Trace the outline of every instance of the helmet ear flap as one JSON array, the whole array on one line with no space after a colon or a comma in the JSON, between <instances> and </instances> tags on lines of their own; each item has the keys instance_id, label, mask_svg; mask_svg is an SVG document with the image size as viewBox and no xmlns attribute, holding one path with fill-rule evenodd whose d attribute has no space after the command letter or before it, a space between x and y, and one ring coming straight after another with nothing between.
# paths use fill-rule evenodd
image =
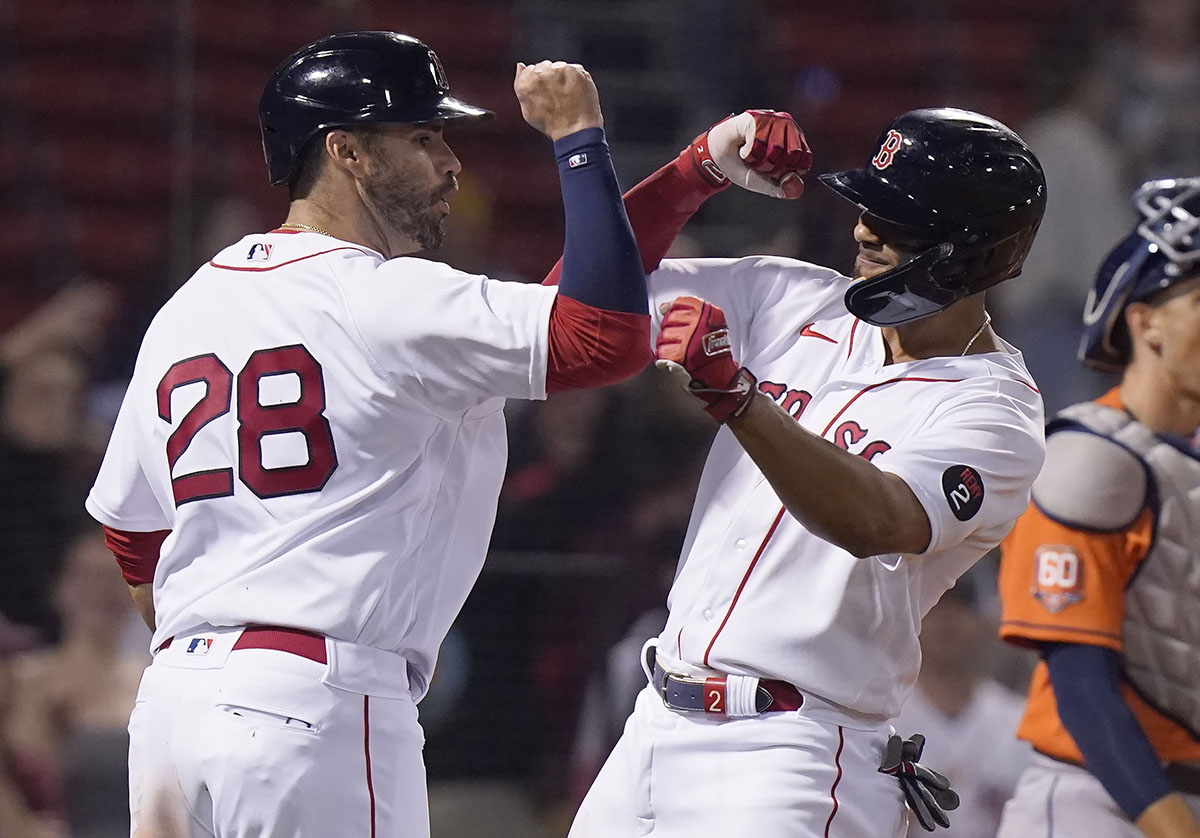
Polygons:
<instances>
[{"instance_id":1,"label":"helmet ear flap","mask_svg":"<svg viewBox=\"0 0 1200 838\"><path fill-rule=\"evenodd\" d=\"M1119 371L1131 359L1131 341L1123 314L1151 252L1147 244L1136 232L1123 240L1109 253L1097 274L1096 282L1088 297L1083 316L1084 333L1078 354L1080 361L1096 368L1109 371Z\"/></svg>"},{"instance_id":2,"label":"helmet ear flap","mask_svg":"<svg viewBox=\"0 0 1200 838\"><path fill-rule=\"evenodd\" d=\"M910 111L896 118L876 142L876 155L862 168L820 175L821 182L864 211L889 223L922 232L920 240L951 244L955 252L934 258L916 260L873 278L881 284L855 288L846 297L852 312L875 325L893 325L933 314L961 299L1019 274L1045 210L1046 188L1044 173L1034 154L1019 136L992 118L952 107Z\"/></svg>"}]
</instances>

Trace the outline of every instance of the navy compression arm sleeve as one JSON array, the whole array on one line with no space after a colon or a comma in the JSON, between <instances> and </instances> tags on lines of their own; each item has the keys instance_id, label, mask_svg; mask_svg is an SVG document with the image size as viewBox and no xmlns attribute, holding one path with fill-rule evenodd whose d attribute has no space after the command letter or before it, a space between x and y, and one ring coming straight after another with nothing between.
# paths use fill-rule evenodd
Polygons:
<instances>
[{"instance_id":1,"label":"navy compression arm sleeve","mask_svg":"<svg viewBox=\"0 0 1200 838\"><path fill-rule=\"evenodd\" d=\"M1101 647L1076 644L1044 644L1042 652L1047 664L1060 718L1083 754L1088 771L1097 778L1132 822L1150 805L1172 791L1163 769L1145 734L1118 689L1120 658L1116 651Z\"/></svg>"},{"instance_id":2,"label":"navy compression arm sleeve","mask_svg":"<svg viewBox=\"0 0 1200 838\"><path fill-rule=\"evenodd\" d=\"M646 283L637 246L622 202L620 190L602 128L587 128L555 141L554 148L559 170L565 213L565 233L562 276L559 285L559 293L599 309L638 314L648 314Z\"/></svg>"}]
</instances>

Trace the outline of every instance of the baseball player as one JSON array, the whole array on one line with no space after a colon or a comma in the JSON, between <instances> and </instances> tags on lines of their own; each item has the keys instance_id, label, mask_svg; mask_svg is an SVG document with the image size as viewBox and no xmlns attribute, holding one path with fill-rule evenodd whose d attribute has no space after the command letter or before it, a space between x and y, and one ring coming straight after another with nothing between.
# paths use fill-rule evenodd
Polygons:
<instances>
[{"instance_id":1,"label":"baseball player","mask_svg":"<svg viewBox=\"0 0 1200 838\"><path fill-rule=\"evenodd\" d=\"M1172 838L1200 837L1200 623L1196 621L1200 584L1200 177L1146 182L1134 196L1142 217L1135 229L1116 246L1100 269L1085 311L1081 361L1122 375L1119 385L1096 400L1066 407L1047 427L1047 462L1033 487L1032 502L1002 546L1000 586L1004 609L1000 636L1041 652L1018 735L1038 751L1006 808L999 834L1005 838L1041 835Z\"/></svg>"},{"instance_id":2,"label":"baseball player","mask_svg":"<svg viewBox=\"0 0 1200 838\"><path fill-rule=\"evenodd\" d=\"M922 616L966 569L1004 536L1025 505L1044 453L1041 400L1018 352L991 332L981 291L1018 273L1044 211L1045 179L1036 158L1015 134L991 118L951 108L906 112L883 131L864 168L823 176L822 181L858 205L856 281L825 267L774 257L661 261L649 280L659 360L722 426L708 455L661 634L647 644L644 666L649 680L619 741L582 804L570 834L576 838L717 834L857 838L904 835L908 820L903 791L934 791L934 801L908 797L930 830L955 803L938 778L916 771L920 740L902 745L889 726L915 681L920 659L917 635ZM672 236L700 203L731 181L778 197L796 196L811 155L788 115L748 111L716 125L627 196L627 208L647 265L657 264Z\"/></svg>"},{"instance_id":3,"label":"baseball player","mask_svg":"<svg viewBox=\"0 0 1200 838\"><path fill-rule=\"evenodd\" d=\"M560 289L472 276L407 254L438 246L460 166L443 136L446 125L483 119L489 112L452 97L439 59L423 42L391 32L358 32L325 37L293 53L272 74L260 103L260 121L271 183L288 185L291 203L286 222L270 233L251 235L212 257L159 312L145 337L88 509L100 522L153 633L153 652L130 722L130 792L134 835L406 838L430 834L416 703L426 690L440 643L481 569L505 465L504 400L608 383L630 376L650 361L645 282L605 142L596 89L584 68L559 62L517 66L514 87L526 121L554 141L567 219Z\"/></svg>"}]
</instances>

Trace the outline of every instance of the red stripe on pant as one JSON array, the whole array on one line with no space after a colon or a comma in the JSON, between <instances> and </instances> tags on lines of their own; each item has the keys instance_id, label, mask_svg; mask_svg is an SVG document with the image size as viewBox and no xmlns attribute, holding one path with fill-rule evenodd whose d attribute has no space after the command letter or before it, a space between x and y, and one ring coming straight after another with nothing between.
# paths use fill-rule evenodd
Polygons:
<instances>
[{"instance_id":1,"label":"red stripe on pant","mask_svg":"<svg viewBox=\"0 0 1200 838\"><path fill-rule=\"evenodd\" d=\"M839 737L839 746L835 755L835 764L837 768L837 774L831 789L830 793L832 801L832 809L826 825L824 834L825 838L829 838L830 834L830 828L839 807L839 803L836 796L836 790L842 777L842 767L840 763L840 758L844 745L844 731L843 726L838 725Z\"/></svg>"},{"instance_id":2,"label":"red stripe on pant","mask_svg":"<svg viewBox=\"0 0 1200 838\"><path fill-rule=\"evenodd\" d=\"M367 788L370 802L370 838L376 838L375 799L373 789L371 766L369 722L369 696L364 695L364 746Z\"/></svg>"}]
</instances>

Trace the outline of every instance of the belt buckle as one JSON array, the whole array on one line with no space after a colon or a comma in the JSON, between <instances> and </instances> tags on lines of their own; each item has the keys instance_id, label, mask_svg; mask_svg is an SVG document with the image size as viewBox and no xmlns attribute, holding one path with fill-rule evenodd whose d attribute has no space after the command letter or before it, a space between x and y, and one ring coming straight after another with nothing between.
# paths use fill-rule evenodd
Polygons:
<instances>
[{"instance_id":1,"label":"belt buckle","mask_svg":"<svg viewBox=\"0 0 1200 838\"><path fill-rule=\"evenodd\" d=\"M660 666L662 673L662 684L658 691L665 706L669 709L679 712L696 712L704 708L679 704L672 701L670 688L672 683L690 687L703 687L706 683L705 679L699 679L680 674L669 672Z\"/></svg>"}]
</instances>

